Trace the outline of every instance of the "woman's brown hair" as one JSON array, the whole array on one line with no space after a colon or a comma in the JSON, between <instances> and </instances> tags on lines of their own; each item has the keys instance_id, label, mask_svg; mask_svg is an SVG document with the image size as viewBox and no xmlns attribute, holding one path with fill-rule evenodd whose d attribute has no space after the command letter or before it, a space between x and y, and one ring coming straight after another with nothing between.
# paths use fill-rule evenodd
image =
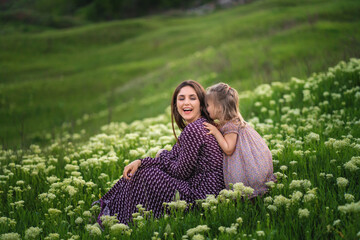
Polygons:
<instances>
[{"instance_id":1,"label":"woman's brown hair","mask_svg":"<svg viewBox=\"0 0 360 240\"><path fill-rule=\"evenodd\" d=\"M193 80L186 80L179 84L175 90L172 97L171 106L171 115L172 127L174 135L177 141L178 141L178 139L175 132L174 123L174 118L176 123L180 130L184 130L186 126L184 119L181 116L177 109L177 97L180 91L183 87L188 86L192 87L195 91L200 102L200 108L201 116L208 120L208 121L212 123L212 121L206 109L205 98L206 92L204 88L197 82Z\"/></svg>"}]
</instances>

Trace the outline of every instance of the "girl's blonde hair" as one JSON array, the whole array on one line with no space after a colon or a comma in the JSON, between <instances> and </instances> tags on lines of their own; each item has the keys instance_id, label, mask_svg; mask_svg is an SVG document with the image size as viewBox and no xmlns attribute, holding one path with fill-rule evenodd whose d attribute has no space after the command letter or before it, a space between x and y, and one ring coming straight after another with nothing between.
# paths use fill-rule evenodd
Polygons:
<instances>
[{"instance_id":1,"label":"girl's blonde hair","mask_svg":"<svg viewBox=\"0 0 360 240\"><path fill-rule=\"evenodd\" d=\"M235 123L239 123L241 127L245 126L245 122L239 110L239 100L238 93L235 89L230 87L228 84L223 83L219 83L207 88L206 98L212 100L215 106L215 110L218 111L220 118L219 120L221 125L225 124L225 122L230 121L234 121Z\"/></svg>"}]
</instances>

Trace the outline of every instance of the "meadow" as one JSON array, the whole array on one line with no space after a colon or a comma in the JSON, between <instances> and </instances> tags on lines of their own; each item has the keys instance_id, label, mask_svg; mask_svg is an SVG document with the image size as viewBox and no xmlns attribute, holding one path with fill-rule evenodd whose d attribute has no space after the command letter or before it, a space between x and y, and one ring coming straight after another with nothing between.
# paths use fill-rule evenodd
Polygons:
<instances>
[{"instance_id":1,"label":"meadow","mask_svg":"<svg viewBox=\"0 0 360 240\"><path fill-rule=\"evenodd\" d=\"M342 60L348 61L351 57L360 57L360 14L360 4L358 0L307 0L303 1L281 0L265 0L243 5L201 16L185 15L159 15L133 19L92 24L62 30L29 25L20 26L23 30L18 32L18 27L1 22L0 35L0 144L6 149L26 149L32 144L47 145L59 135L84 131L86 139L99 132L99 126L115 121L123 121L129 124L133 121L161 114L168 105L172 91L178 83L186 79L193 79L207 86L219 81L226 82L241 91L252 90L260 84L275 81L285 82L291 77L305 78L314 72L324 71ZM248 117L251 112L244 108L244 115Z\"/></svg>"},{"instance_id":2,"label":"meadow","mask_svg":"<svg viewBox=\"0 0 360 240\"><path fill-rule=\"evenodd\" d=\"M91 203L105 193L119 178L125 165L133 160L147 156L153 156L161 148L169 149L175 142L172 132L168 109L156 117L129 122L113 122L102 126L98 133L83 141L79 141L85 132L68 133L54 139L50 145L43 147L33 144L27 149L12 150L2 149L0 153L0 239L136 239L360 239L360 190L358 184L360 180L360 81L360 59L351 59L346 62L342 61L324 72L314 73L305 79L293 77L286 82L274 82L257 86L253 91L240 92L240 107L249 113L246 120L263 136L272 152L274 168L278 181L267 183L270 189L266 196L250 201L244 196L252 190L236 183L232 190L224 190L216 197L211 195L199 202L193 211L184 212L187 203L175 197L173 202L166 204L172 211L157 220L142 206L138 206L138 212L133 215L133 222L128 226L116 223L115 218L103 218L105 229L101 231L95 220L99 210L98 206L91 207Z\"/></svg>"}]
</instances>

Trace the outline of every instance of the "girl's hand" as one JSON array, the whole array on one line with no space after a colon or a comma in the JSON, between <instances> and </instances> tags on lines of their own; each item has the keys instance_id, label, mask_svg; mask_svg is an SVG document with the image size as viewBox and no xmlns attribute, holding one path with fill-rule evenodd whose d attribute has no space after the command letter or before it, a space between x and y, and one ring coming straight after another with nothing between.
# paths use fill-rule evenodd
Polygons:
<instances>
[{"instance_id":1,"label":"girl's hand","mask_svg":"<svg viewBox=\"0 0 360 240\"><path fill-rule=\"evenodd\" d=\"M221 134L217 127L216 127L213 125L209 123L205 122L202 124L204 124L204 128L205 128L210 131L207 133L208 135L211 134L215 136L219 134Z\"/></svg>"},{"instance_id":2,"label":"girl's hand","mask_svg":"<svg viewBox=\"0 0 360 240\"><path fill-rule=\"evenodd\" d=\"M160 149L157 153L155 157L156 157L156 158L160 156L161 153L165 150L167 149Z\"/></svg>"},{"instance_id":3,"label":"girl's hand","mask_svg":"<svg viewBox=\"0 0 360 240\"><path fill-rule=\"evenodd\" d=\"M130 180L135 174L135 173L140 165L141 165L141 160L136 160L129 164L130 165L125 166L123 173L123 177L128 180Z\"/></svg>"}]
</instances>

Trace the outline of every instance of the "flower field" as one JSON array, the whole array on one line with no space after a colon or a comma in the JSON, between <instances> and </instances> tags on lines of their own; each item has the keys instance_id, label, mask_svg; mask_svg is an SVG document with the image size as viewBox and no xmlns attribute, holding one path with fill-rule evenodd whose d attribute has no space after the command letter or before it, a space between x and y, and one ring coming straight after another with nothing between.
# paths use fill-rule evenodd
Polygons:
<instances>
[{"instance_id":1,"label":"flower field","mask_svg":"<svg viewBox=\"0 0 360 240\"><path fill-rule=\"evenodd\" d=\"M172 132L168 109L157 117L127 123L113 123L101 127L101 133L84 142L78 140L84 132L74 134L64 133L56 138L51 145L44 148L32 144L28 150L0 150L0 239L144 239L360 239L360 60L352 59L347 62L341 62L324 73L315 74L304 80L293 78L287 83L274 82L258 86L254 91L240 93L240 108L246 112L247 120L266 139L273 156L274 170L278 183L269 182L270 192L266 196L251 201L240 197L252 190L240 184L235 184L232 190L223 190L217 197L211 196L199 202L193 211L184 212L187 203L174 196L174 202L164 204L171 210L160 219L153 219L143 206L138 206L139 212L134 214L134 221L128 226L116 223L114 218L103 218L105 229L101 230L94 220L100 210L98 206L91 207L91 203L99 199L119 178L125 165L138 158L154 156L160 148L170 149L175 142Z\"/></svg>"}]
</instances>

